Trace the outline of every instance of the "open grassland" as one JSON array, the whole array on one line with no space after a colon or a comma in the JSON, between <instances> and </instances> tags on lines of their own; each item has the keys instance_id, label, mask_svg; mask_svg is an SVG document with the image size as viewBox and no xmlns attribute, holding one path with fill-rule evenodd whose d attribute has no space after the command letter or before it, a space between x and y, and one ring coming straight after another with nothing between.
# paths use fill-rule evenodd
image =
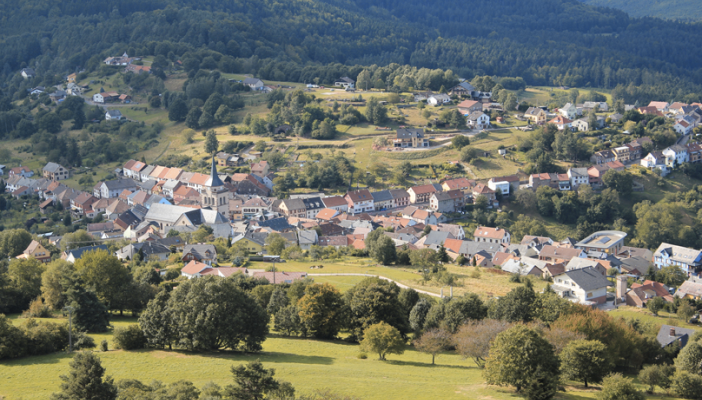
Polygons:
<instances>
[{"instance_id":1,"label":"open grassland","mask_svg":"<svg viewBox=\"0 0 702 400\"><path fill-rule=\"evenodd\" d=\"M309 393L317 389L328 389L367 400L422 399L486 399L503 400L521 398L513 389L485 385L481 370L471 360L464 360L454 353L448 353L437 356L436 365L431 365L431 356L417 352L408 345L403 355L388 355L388 361L378 361L376 355L368 353L368 359L358 359L359 345L338 341L324 341L302 338L288 338L273 334L263 343L263 352L256 354L226 352L195 353L153 350L127 351L113 350L109 334L93 335L98 343L106 338L110 344L110 351L98 354L107 373L117 381L123 379L138 379L146 383L157 380L167 383L189 379L199 388L211 381L223 386L233 383L229 367L259 359L268 368L274 368L278 379L291 382L300 394ZM45 400L60 387L59 376L69 371L70 354L56 353L51 355L30 357L0 363L0 395L9 400ZM586 389L579 383L570 382L566 386L567 392L557 394L556 399L574 400L595 398L600 389L596 386ZM112 319L114 326L125 326L136 321L132 318L116 318ZM656 395L649 398L668 399L673 398ZM25 320L14 320L17 325ZM640 390L645 387L637 382Z\"/></svg>"},{"instance_id":2,"label":"open grassland","mask_svg":"<svg viewBox=\"0 0 702 400\"><path fill-rule=\"evenodd\" d=\"M350 257L344 259L313 262L302 262L292 261L276 264L276 268L280 271L295 272L306 272L312 274L366 274L382 276L411 287L433 293L440 294L443 285L435 281L424 282L418 270L410 267L387 267L376 264L373 260L365 258L360 259ZM502 296L521 284L509 282L509 275L498 270L472 267L463 267L447 264L446 267L448 271L456 275L457 283L453 290L454 295L461 295L465 293L475 293L485 299L492 296ZM341 290L346 290L362 279L362 277L336 276L310 276L318 283L328 282L333 284ZM261 262L251 262L247 267L251 269L266 269L273 264ZM311 269L310 266L323 265L323 269ZM537 281L534 286L541 287L541 281ZM444 294L448 296L448 287L445 287ZM479 271L476 276L475 271ZM340 280L336 278L345 278Z\"/></svg>"},{"instance_id":3,"label":"open grassland","mask_svg":"<svg viewBox=\"0 0 702 400\"><path fill-rule=\"evenodd\" d=\"M519 91L519 100L522 101L524 100L531 104L540 106L542 105L546 105L555 97L560 94L564 94L570 90L566 90L555 87L535 86L537 87L528 87L523 91ZM609 90L597 88L570 88L573 89L577 89L581 95L585 95L591 90L604 95L609 103L611 103L612 98ZM555 96L550 96L552 92Z\"/></svg>"},{"instance_id":4,"label":"open grassland","mask_svg":"<svg viewBox=\"0 0 702 400\"><path fill-rule=\"evenodd\" d=\"M656 327L656 332L661 325L669 325L684 328L698 330L702 329L700 325L687 323L687 321L680 319L676 314L672 314L664 311L659 312L659 316L654 316L648 309L625 306L621 306L616 310L610 311L610 315L614 317L621 317L629 319L637 319L643 322L649 323Z\"/></svg>"}]
</instances>

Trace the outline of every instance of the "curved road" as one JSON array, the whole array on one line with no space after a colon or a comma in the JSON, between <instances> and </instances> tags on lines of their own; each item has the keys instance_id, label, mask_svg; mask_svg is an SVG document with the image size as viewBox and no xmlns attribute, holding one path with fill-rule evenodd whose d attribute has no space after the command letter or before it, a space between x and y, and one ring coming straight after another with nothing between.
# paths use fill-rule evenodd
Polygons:
<instances>
[{"instance_id":1,"label":"curved road","mask_svg":"<svg viewBox=\"0 0 702 400\"><path fill-rule=\"evenodd\" d=\"M434 293L412 287L402 284L392 279L383 276L372 274L350 273L308 273L308 276L353 276L372 277L376 277L380 279L392 282L399 286L401 288L406 289L410 288L420 293L435 297L442 297L438 294Z\"/></svg>"}]
</instances>

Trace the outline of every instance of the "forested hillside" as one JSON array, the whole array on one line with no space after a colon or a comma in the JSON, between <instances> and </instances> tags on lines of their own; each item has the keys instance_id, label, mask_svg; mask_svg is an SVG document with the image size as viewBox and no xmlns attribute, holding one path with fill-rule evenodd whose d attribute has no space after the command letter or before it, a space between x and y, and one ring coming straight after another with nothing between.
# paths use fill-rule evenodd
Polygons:
<instances>
[{"instance_id":1,"label":"forested hillside","mask_svg":"<svg viewBox=\"0 0 702 400\"><path fill-rule=\"evenodd\" d=\"M173 59L181 58L188 52L205 47L226 57L227 68L235 72L254 73L269 79L300 81L309 79L302 67L309 64L384 65L395 63L422 67L451 69L460 76L470 78L474 75L521 76L531 85L591 86L613 88L618 85L655 86L661 96L682 98L685 93L700 91L696 83L702 81L702 53L690 50L690 44L702 41L701 26L652 19L644 20L630 19L624 12L590 7L575 0L533 0L519 1L442 0L431 2L412 0L256 0L107 0L103 2L26 0L19 9L16 2L1 0L0 8L0 63L3 76L9 77L25 65L34 67L40 75L65 73L84 68L95 68L107 54L163 55Z\"/></svg>"},{"instance_id":2,"label":"forested hillside","mask_svg":"<svg viewBox=\"0 0 702 400\"><path fill-rule=\"evenodd\" d=\"M587 4L604 7L609 7L625 11L632 17L652 17L688 21L698 21L702 20L702 9L699 1L695 0L581 0Z\"/></svg>"}]
</instances>

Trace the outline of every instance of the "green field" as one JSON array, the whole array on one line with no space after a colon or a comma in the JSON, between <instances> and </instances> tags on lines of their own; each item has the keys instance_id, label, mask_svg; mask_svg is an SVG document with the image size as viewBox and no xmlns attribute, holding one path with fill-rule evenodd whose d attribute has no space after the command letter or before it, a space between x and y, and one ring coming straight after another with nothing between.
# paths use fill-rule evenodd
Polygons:
<instances>
[{"instance_id":1,"label":"green field","mask_svg":"<svg viewBox=\"0 0 702 400\"><path fill-rule=\"evenodd\" d=\"M263 352L256 354L247 354L227 352L197 353L152 350L130 351L110 351L98 354L108 374L116 380L127 379L138 379L146 383L157 380L167 383L185 379L191 381L199 388L212 381L222 386L232 383L229 367L258 359L268 368L274 368L278 379L290 381L301 395L319 389L328 389L367 400L416 399L509 399L520 398L513 389L489 386L484 383L481 370L470 360L464 360L452 352L438 356L435 365L431 366L431 356L417 352L408 346L403 355L388 355L386 362L378 361L372 353L364 360L358 358L360 346L340 341L324 341L301 338L287 338L272 334L263 344ZM70 356L63 352L50 355L29 357L0 363L0 395L7 400L44 400L60 387L59 375L68 373ZM593 399L600 390L596 387L586 389L580 384L572 383L566 386L567 392L558 394L555 399ZM124 326L135 321L130 318L114 318L114 326ZM111 335L94 335L97 342ZM669 399L669 397L651 396L658 399ZM17 325L24 320L14 320Z\"/></svg>"}]
</instances>

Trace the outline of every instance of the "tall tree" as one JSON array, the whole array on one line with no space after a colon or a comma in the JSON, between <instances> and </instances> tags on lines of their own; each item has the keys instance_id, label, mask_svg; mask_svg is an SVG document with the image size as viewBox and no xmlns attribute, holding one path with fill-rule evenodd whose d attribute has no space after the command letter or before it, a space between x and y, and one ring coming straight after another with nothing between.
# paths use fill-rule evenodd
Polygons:
<instances>
[{"instance_id":1,"label":"tall tree","mask_svg":"<svg viewBox=\"0 0 702 400\"><path fill-rule=\"evenodd\" d=\"M216 134L214 130L209 130L206 135L205 146L205 153L211 155L215 154L218 151L219 147L219 142L216 136Z\"/></svg>"},{"instance_id":2,"label":"tall tree","mask_svg":"<svg viewBox=\"0 0 702 400\"><path fill-rule=\"evenodd\" d=\"M87 251L74 264L74 268L81 276L84 282L93 289L102 301L111 309L117 309L122 310L126 308L122 301L124 292L132 281L132 279L127 268L123 266L119 259L105 250L99 250Z\"/></svg>"},{"instance_id":3,"label":"tall tree","mask_svg":"<svg viewBox=\"0 0 702 400\"><path fill-rule=\"evenodd\" d=\"M306 327L306 330L314 336L320 338L332 338L337 335L343 324L343 301L340 291L328 283L320 284L314 284L306 287L304 296L297 303L301 323Z\"/></svg>"},{"instance_id":4,"label":"tall tree","mask_svg":"<svg viewBox=\"0 0 702 400\"><path fill-rule=\"evenodd\" d=\"M176 327L171 314L169 303L170 293L165 290L161 290L148 304L146 308L141 314L139 318L139 325L142 329L149 345L159 348L164 348L167 346L170 350L177 337Z\"/></svg>"},{"instance_id":5,"label":"tall tree","mask_svg":"<svg viewBox=\"0 0 702 400\"><path fill-rule=\"evenodd\" d=\"M426 332L418 339L413 342L418 351L432 355L432 365L434 365L436 356L440 353L448 349L452 342L451 334L445 330L439 329L433 329Z\"/></svg>"}]
</instances>

